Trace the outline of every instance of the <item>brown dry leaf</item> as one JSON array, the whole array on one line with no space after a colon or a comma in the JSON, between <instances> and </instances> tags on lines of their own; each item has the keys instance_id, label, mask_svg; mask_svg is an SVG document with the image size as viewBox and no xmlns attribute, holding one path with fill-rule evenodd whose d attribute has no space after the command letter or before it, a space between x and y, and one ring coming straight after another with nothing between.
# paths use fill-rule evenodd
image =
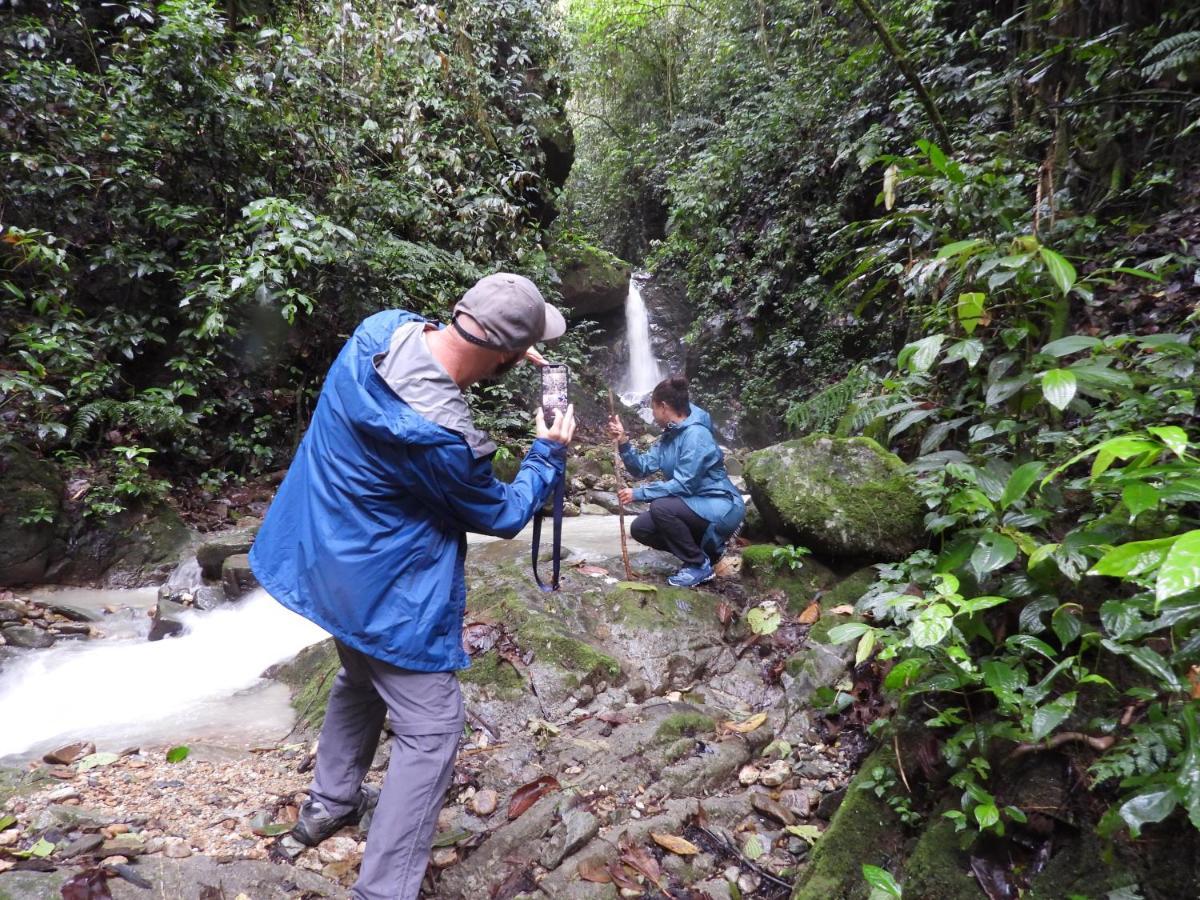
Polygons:
<instances>
[{"instance_id":1,"label":"brown dry leaf","mask_svg":"<svg viewBox=\"0 0 1200 900\"><path fill-rule=\"evenodd\" d=\"M507 816L510 821L516 819L526 811L543 796L561 787L555 776L545 775L533 781L522 786L515 791L510 801Z\"/></svg>"},{"instance_id":2,"label":"brown dry leaf","mask_svg":"<svg viewBox=\"0 0 1200 900\"><path fill-rule=\"evenodd\" d=\"M832 615L853 615L855 611L854 606L849 604L840 604L842 605L834 606L827 612Z\"/></svg>"},{"instance_id":3,"label":"brown dry leaf","mask_svg":"<svg viewBox=\"0 0 1200 900\"><path fill-rule=\"evenodd\" d=\"M698 847L682 837L666 834L651 832L651 838L660 846L669 851L678 855L691 855L696 854L700 851Z\"/></svg>"},{"instance_id":4,"label":"brown dry leaf","mask_svg":"<svg viewBox=\"0 0 1200 900\"><path fill-rule=\"evenodd\" d=\"M619 862L613 862L608 865L607 870L613 883L620 889L626 889L640 891L644 891L644 886L630 876L626 867Z\"/></svg>"},{"instance_id":5,"label":"brown dry leaf","mask_svg":"<svg viewBox=\"0 0 1200 900\"><path fill-rule=\"evenodd\" d=\"M664 890L661 880L662 873L658 862L643 846L629 846L621 856L621 862L643 875L660 890Z\"/></svg>"},{"instance_id":6,"label":"brown dry leaf","mask_svg":"<svg viewBox=\"0 0 1200 900\"><path fill-rule=\"evenodd\" d=\"M765 723L767 719L767 713L759 713L742 722L736 723L731 721L723 722L723 728L727 731L745 734L753 731Z\"/></svg>"},{"instance_id":7,"label":"brown dry leaf","mask_svg":"<svg viewBox=\"0 0 1200 900\"><path fill-rule=\"evenodd\" d=\"M1192 666L1187 675L1188 679L1191 684L1191 695L1192 699L1200 699L1200 666Z\"/></svg>"},{"instance_id":8,"label":"brown dry leaf","mask_svg":"<svg viewBox=\"0 0 1200 900\"><path fill-rule=\"evenodd\" d=\"M797 620L799 625L812 625L821 617L821 607L819 602L813 601L802 611Z\"/></svg>"},{"instance_id":9,"label":"brown dry leaf","mask_svg":"<svg viewBox=\"0 0 1200 900\"><path fill-rule=\"evenodd\" d=\"M717 615L719 623L723 626L728 624L733 619L733 609L727 602L721 601L717 608Z\"/></svg>"},{"instance_id":10,"label":"brown dry leaf","mask_svg":"<svg viewBox=\"0 0 1200 900\"><path fill-rule=\"evenodd\" d=\"M596 718L601 721L613 725L620 725L630 723L630 718L626 715L621 713L609 711L597 713Z\"/></svg>"},{"instance_id":11,"label":"brown dry leaf","mask_svg":"<svg viewBox=\"0 0 1200 900\"><path fill-rule=\"evenodd\" d=\"M578 874L581 879L588 882L605 884L613 882L613 878L609 871L608 867L600 858L592 857L581 862L577 869Z\"/></svg>"},{"instance_id":12,"label":"brown dry leaf","mask_svg":"<svg viewBox=\"0 0 1200 900\"><path fill-rule=\"evenodd\" d=\"M593 565L583 564L578 567L578 571L582 574L596 576L603 576L609 574L607 570L601 567Z\"/></svg>"}]
</instances>

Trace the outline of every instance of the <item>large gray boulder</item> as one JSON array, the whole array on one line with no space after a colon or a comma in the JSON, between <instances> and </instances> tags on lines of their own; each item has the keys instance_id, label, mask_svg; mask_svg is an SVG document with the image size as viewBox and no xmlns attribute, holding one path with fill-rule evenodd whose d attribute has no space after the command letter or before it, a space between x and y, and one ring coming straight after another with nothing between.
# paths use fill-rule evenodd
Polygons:
<instances>
[{"instance_id":1,"label":"large gray boulder","mask_svg":"<svg viewBox=\"0 0 1200 900\"><path fill-rule=\"evenodd\" d=\"M749 454L744 475L755 505L768 529L825 557L854 560L893 560L905 557L925 544L922 504L906 474L903 461L868 438L841 439L818 433L801 439L774 445Z\"/></svg>"},{"instance_id":2,"label":"large gray boulder","mask_svg":"<svg viewBox=\"0 0 1200 900\"><path fill-rule=\"evenodd\" d=\"M592 318L622 309L627 295L632 270L629 264L601 249L579 241L558 243L551 251L551 259L561 280L559 287L568 317L572 319Z\"/></svg>"},{"instance_id":3,"label":"large gray boulder","mask_svg":"<svg viewBox=\"0 0 1200 900\"><path fill-rule=\"evenodd\" d=\"M0 447L0 586L40 581L54 556L56 532L61 513L63 484L57 469L52 463L39 459L23 445L11 443Z\"/></svg>"}]
</instances>

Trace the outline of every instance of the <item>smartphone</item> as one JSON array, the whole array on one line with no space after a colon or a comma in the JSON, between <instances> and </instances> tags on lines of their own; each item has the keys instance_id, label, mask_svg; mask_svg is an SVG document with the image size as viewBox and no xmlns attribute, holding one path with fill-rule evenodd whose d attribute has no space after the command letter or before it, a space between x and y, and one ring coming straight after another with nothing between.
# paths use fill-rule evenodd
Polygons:
<instances>
[{"instance_id":1,"label":"smartphone","mask_svg":"<svg viewBox=\"0 0 1200 900\"><path fill-rule=\"evenodd\" d=\"M560 411L565 415L569 401L569 368L564 364L550 364L541 368L541 403L545 420L548 425L553 424L555 410Z\"/></svg>"}]
</instances>

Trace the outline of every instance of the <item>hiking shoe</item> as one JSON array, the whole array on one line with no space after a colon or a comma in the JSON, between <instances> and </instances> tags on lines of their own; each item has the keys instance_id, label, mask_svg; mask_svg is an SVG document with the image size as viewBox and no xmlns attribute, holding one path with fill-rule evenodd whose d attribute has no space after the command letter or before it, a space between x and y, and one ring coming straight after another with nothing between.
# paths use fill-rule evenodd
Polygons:
<instances>
[{"instance_id":1,"label":"hiking shoe","mask_svg":"<svg viewBox=\"0 0 1200 900\"><path fill-rule=\"evenodd\" d=\"M716 576L712 565L707 558L699 566L685 566L667 579L669 584L677 587L692 588L711 580Z\"/></svg>"},{"instance_id":2,"label":"hiking shoe","mask_svg":"<svg viewBox=\"0 0 1200 900\"><path fill-rule=\"evenodd\" d=\"M357 824L365 815L377 805L380 793L379 788L364 784L360 788L358 803L355 808L341 816L332 816L321 801L310 799L301 806L298 819L290 833L293 838L302 844L312 847L317 845L347 825Z\"/></svg>"}]
</instances>

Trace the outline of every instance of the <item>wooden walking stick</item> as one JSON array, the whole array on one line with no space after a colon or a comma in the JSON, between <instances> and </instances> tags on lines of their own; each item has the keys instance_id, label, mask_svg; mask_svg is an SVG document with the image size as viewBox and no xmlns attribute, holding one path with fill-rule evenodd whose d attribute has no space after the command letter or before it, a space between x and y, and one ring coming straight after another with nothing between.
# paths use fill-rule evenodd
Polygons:
<instances>
[{"instance_id":1,"label":"wooden walking stick","mask_svg":"<svg viewBox=\"0 0 1200 900\"><path fill-rule=\"evenodd\" d=\"M613 438L614 470L617 485L621 548L622 559L627 580L635 580L630 565L624 519L624 505L620 499L620 493L624 486L620 472L622 464L620 457L618 438ZM615 406L611 387L608 387L608 395L611 418L616 418Z\"/></svg>"}]
</instances>

